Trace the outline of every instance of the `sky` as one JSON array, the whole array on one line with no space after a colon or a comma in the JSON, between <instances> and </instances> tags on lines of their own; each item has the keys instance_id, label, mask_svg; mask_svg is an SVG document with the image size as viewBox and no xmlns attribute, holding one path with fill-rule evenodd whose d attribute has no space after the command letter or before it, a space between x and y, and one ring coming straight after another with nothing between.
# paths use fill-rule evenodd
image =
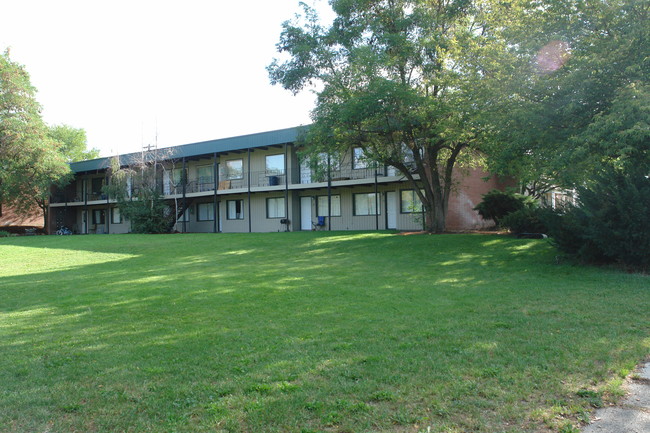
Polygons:
<instances>
[{"instance_id":1,"label":"sky","mask_svg":"<svg viewBox=\"0 0 650 433\"><path fill-rule=\"evenodd\" d=\"M315 102L314 94L306 90L296 96L281 87L270 84L266 68L278 54L275 45L279 40L282 23L300 11L299 0L250 0L243 2L212 0L126 0L99 1L79 0L22 0L3 2L0 24L0 51L9 47L12 60L24 65L38 91L37 100L43 106L42 116L49 125L65 124L86 130L89 148L98 148L103 156L139 151L144 145L157 144L159 148L291 127L310 123L309 113ZM331 11L325 0L304 0L318 8L324 18L331 18Z\"/></svg>"}]
</instances>

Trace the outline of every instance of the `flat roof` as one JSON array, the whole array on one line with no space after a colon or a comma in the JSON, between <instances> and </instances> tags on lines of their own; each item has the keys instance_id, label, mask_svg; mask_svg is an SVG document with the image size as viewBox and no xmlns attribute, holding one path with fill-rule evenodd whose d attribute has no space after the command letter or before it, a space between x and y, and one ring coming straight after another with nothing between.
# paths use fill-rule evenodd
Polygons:
<instances>
[{"instance_id":1,"label":"flat roof","mask_svg":"<svg viewBox=\"0 0 650 433\"><path fill-rule=\"evenodd\" d=\"M165 155L165 159L191 157L231 151L257 148L295 142L300 134L307 126L294 127L245 135L187 144L158 149L159 154ZM71 170L76 173L92 171L103 170L109 167L113 156L71 163ZM138 160L142 155L141 151L127 154L119 155L121 165L127 165Z\"/></svg>"}]
</instances>

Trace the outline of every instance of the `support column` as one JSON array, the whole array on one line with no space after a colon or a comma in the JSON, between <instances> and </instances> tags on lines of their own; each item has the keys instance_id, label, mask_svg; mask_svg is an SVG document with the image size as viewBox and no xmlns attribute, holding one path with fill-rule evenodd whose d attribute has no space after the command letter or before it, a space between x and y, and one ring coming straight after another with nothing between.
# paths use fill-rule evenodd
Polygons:
<instances>
[{"instance_id":1,"label":"support column","mask_svg":"<svg viewBox=\"0 0 650 433\"><path fill-rule=\"evenodd\" d=\"M111 211L110 200L110 196L107 192L106 195L107 206L106 219L106 225L105 223L106 229L106 234L110 234L110 225ZM105 185L108 186L109 182L109 178L107 174L105 177Z\"/></svg>"},{"instance_id":2,"label":"support column","mask_svg":"<svg viewBox=\"0 0 650 433\"><path fill-rule=\"evenodd\" d=\"M247 150L247 181L248 203L248 209L249 233L253 232L252 231L252 225L251 204L251 173L250 169L251 165L250 161L251 155L251 151L249 147Z\"/></svg>"},{"instance_id":3,"label":"support column","mask_svg":"<svg viewBox=\"0 0 650 433\"><path fill-rule=\"evenodd\" d=\"M328 231L331 231L331 175L331 156L328 151L327 158L327 186L328 208ZM316 203L317 208L319 203Z\"/></svg>"},{"instance_id":4,"label":"support column","mask_svg":"<svg viewBox=\"0 0 650 433\"><path fill-rule=\"evenodd\" d=\"M213 232L216 233L218 232L219 222L219 218L220 218L219 214L218 203L218 191L217 193L219 182L218 171L217 154L215 151L213 158L213 170L214 190L213 213L214 217Z\"/></svg>"},{"instance_id":5,"label":"support column","mask_svg":"<svg viewBox=\"0 0 650 433\"><path fill-rule=\"evenodd\" d=\"M182 205L183 209L182 218L183 218L182 223L182 232L186 234L186 221L185 212L187 212L186 193L187 176L186 175L186 159L184 156L182 160L181 185L182 183ZM173 179L173 172L172 177Z\"/></svg>"},{"instance_id":6,"label":"support column","mask_svg":"<svg viewBox=\"0 0 650 433\"><path fill-rule=\"evenodd\" d=\"M379 205L378 184L378 177L377 170L375 167L374 173L374 177L375 197L375 214L376 226L376 230L379 230L379 210L380 212Z\"/></svg>"},{"instance_id":7,"label":"support column","mask_svg":"<svg viewBox=\"0 0 650 433\"><path fill-rule=\"evenodd\" d=\"M289 232L289 226L291 221L289 218L289 205L288 201L289 197L288 192L288 180L289 176L288 169L288 163L287 159L288 153L288 146L285 142L284 149L284 163L285 185L285 218L288 222L285 226L285 231Z\"/></svg>"}]
</instances>

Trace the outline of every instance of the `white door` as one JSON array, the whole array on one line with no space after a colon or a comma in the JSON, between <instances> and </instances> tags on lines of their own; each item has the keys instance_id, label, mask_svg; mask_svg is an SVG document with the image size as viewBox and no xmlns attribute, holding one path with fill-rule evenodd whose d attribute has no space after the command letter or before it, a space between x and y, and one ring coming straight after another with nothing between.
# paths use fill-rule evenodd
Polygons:
<instances>
[{"instance_id":1,"label":"white door","mask_svg":"<svg viewBox=\"0 0 650 433\"><path fill-rule=\"evenodd\" d=\"M397 229L397 196L396 192L392 191L386 193L387 217L387 229Z\"/></svg>"},{"instance_id":2,"label":"white door","mask_svg":"<svg viewBox=\"0 0 650 433\"><path fill-rule=\"evenodd\" d=\"M82 215L81 222L80 233L83 234L87 234L87 212L84 210L82 210L81 215Z\"/></svg>"},{"instance_id":3,"label":"white door","mask_svg":"<svg viewBox=\"0 0 650 433\"><path fill-rule=\"evenodd\" d=\"M301 197L300 203L301 209L301 230L305 230L307 231L312 230L312 197Z\"/></svg>"}]
</instances>

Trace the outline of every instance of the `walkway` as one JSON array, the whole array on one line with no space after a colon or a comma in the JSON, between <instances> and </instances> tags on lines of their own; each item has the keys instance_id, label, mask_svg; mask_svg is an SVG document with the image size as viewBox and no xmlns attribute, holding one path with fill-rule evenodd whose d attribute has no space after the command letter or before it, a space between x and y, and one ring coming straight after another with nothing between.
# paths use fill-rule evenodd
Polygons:
<instances>
[{"instance_id":1,"label":"walkway","mask_svg":"<svg viewBox=\"0 0 650 433\"><path fill-rule=\"evenodd\" d=\"M650 362L648 362L630 382L627 387L629 395L619 406L600 409L596 411L594 421L582 430L583 433L650 433Z\"/></svg>"}]
</instances>

